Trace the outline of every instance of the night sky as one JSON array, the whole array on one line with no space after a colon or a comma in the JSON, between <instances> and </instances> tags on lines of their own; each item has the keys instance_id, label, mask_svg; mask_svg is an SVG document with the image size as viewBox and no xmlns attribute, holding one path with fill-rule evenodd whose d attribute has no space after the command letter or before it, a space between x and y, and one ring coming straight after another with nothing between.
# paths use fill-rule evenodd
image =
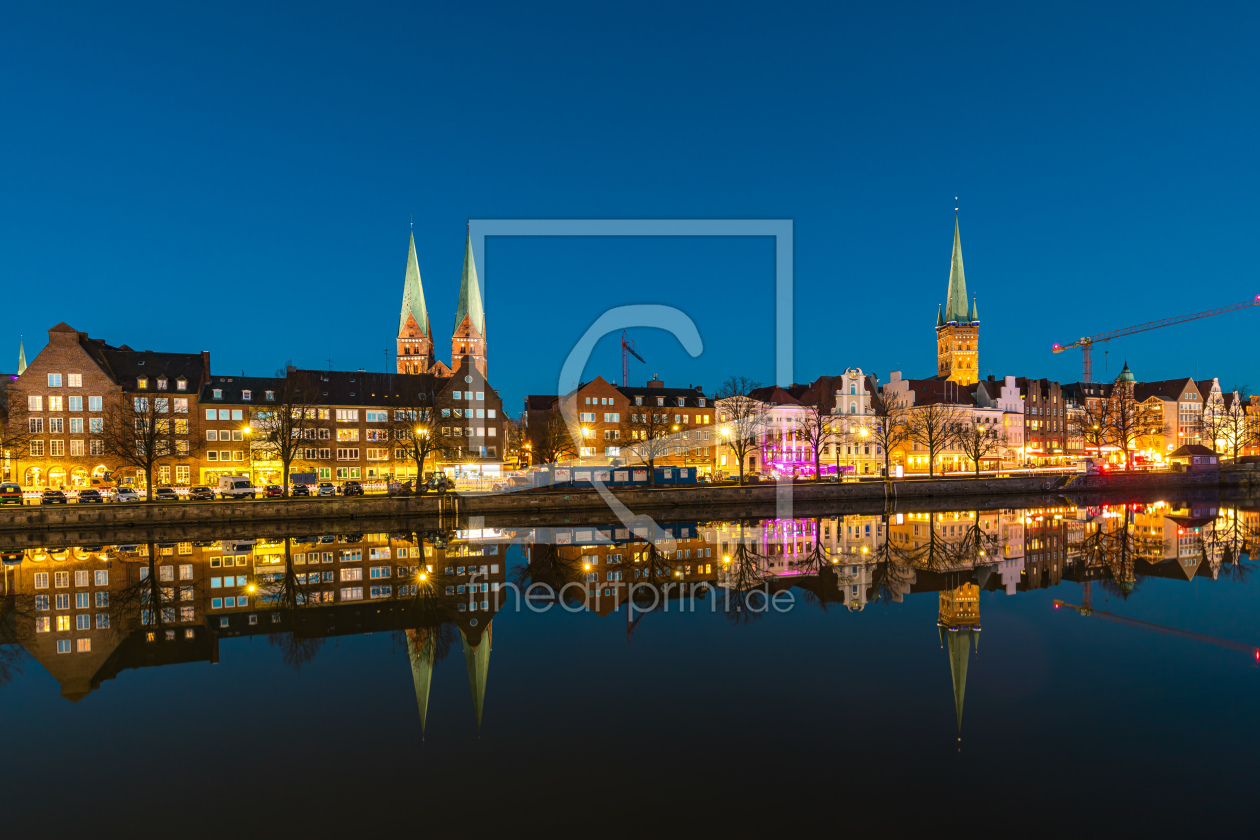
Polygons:
<instances>
[{"instance_id":1,"label":"night sky","mask_svg":"<svg viewBox=\"0 0 1260 840\"><path fill-rule=\"evenodd\" d=\"M1255 297L1258 93L1255 4L1086 3L1030 4L533 4L8 4L0 14L0 288L4 288L0 370L12 371L21 332L31 359L57 321L134 349L211 352L216 373L269 374L281 365L390 368L411 219L439 356L447 358L468 218L788 218L795 221L795 376L803 381L851 366L924 377L935 373L934 316L946 292L954 208L959 209L968 284L982 315L980 372L1079 379L1079 353L1051 356L1051 343ZM554 391L560 364L576 339L608 306L668 302L692 315L706 344L695 360L660 331L634 334L647 365L632 362L634 380L657 372L670 384L714 386L731 372L773 378L773 244L767 239L490 240L485 277L491 379L515 413L525 393ZM1115 342L1095 357L1096 377L1115 376L1126 355L1139 379L1219 375L1225 388L1260 381L1247 346L1260 312L1251 310ZM617 341L602 341L586 373L619 377Z\"/></svg>"}]
</instances>

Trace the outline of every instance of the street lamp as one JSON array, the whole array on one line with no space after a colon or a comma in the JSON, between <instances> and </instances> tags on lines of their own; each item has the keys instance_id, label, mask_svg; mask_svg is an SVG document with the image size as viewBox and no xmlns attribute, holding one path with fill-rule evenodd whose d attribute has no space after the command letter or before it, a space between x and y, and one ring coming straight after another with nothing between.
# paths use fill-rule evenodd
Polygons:
<instances>
[{"instance_id":1,"label":"street lamp","mask_svg":"<svg viewBox=\"0 0 1260 840\"><path fill-rule=\"evenodd\" d=\"M249 469L249 475L251 484L255 484L255 479L252 464L252 444L250 436L252 432L250 425L245 425L242 429L244 442L246 442L247 446Z\"/></svg>"}]
</instances>

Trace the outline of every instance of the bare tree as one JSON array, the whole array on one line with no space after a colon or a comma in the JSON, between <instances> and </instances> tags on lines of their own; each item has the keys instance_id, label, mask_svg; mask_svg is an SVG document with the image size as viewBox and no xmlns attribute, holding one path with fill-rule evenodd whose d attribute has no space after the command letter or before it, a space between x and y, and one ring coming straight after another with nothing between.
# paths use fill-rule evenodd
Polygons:
<instances>
[{"instance_id":1,"label":"bare tree","mask_svg":"<svg viewBox=\"0 0 1260 840\"><path fill-rule=\"evenodd\" d=\"M621 424L621 432L623 443L628 442L628 446L623 446L623 452L648 466L649 487L655 485L655 465L657 460L669 456L671 448L679 445L674 437L668 414L653 411L647 406L630 406L630 412L625 414Z\"/></svg>"},{"instance_id":2,"label":"bare tree","mask_svg":"<svg viewBox=\"0 0 1260 840\"><path fill-rule=\"evenodd\" d=\"M908 426L908 438L927 450L929 459L929 476L934 478L934 469L938 455L957 445L965 419L961 410L956 406L938 402L931 402L914 407L909 411Z\"/></svg>"},{"instance_id":3,"label":"bare tree","mask_svg":"<svg viewBox=\"0 0 1260 840\"><path fill-rule=\"evenodd\" d=\"M29 449L29 444L34 432L31 419L28 415L26 394L15 388L0 388L0 466L7 460L11 463L24 458ZM18 480L18 476L13 476L13 480Z\"/></svg>"},{"instance_id":4,"label":"bare tree","mask_svg":"<svg viewBox=\"0 0 1260 840\"><path fill-rule=\"evenodd\" d=\"M962 429L956 439L957 448L974 464L976 478L980 476L982 460L995 452L999 452L1006 442L1006 436L993 425L971 420L962 420Z\"/></svg>"},{"instance_id":5,"label":"bare tree","mask_svg":"<svg viewBox=\"0 0 1260 840\"><path fill-rule=\"evenodd\" d=\"M272 460L279 460L282 464L284 497L290 494L289 478L292 466L303 454L317 434L318 404L322 401L321 391L307 375L288 371L275 403L267 407L253 410L250 425L252 448Z\"/></svg>"},{"instance_id":6,"label":"bare tree","mask_svg":"<svg viewBox=\"0 0 1260 840\"><path fill-rule=\"evenodd\" d=\"M749 451L756 451L766 422L767 409L764 403L752 397L750 393L761 386L747 377L731 376L718 390L715 398L720 425L719 434L738 462L740 486L744 484L746 459Z\"/></svg>"},{"instance_id":7,"label":"bare tree","mask_svg":"<svg viewBox=\"0 0 1260 840\"><path fill-rule=\"evenodd\" d=\"M832 418L827 412L821 397L815 404L804 406L804 410L795 419L795 432L806 444L812 453L815 467L815 480L821 479L821 452L831 435Z\"/></svg>"},{"instance_id":8,"label":"bare tree","mask_svg":"<svg viewBox=\"0 0 1260 840\"><path fill-rule=\"evenodd\" d=\"M1247 391L1247 385L1235 389L1228 395L1229 405L1218 411L1205 410L1198 425L1204 440L1209 441L1213 449L1227 455L1236 462L1244 449L1257 441L1257 428L1252 417L1247 415L1246 410L1252 400Z\"/></svg>"},{"instance_id":9,"label":"bare tree","mask_svg":"<svg viewBox=\"0 0 1260 840\"><path fill-rule=\"evenodd\" d=\"M201 440L190 433L188 415L179 416L172 413L172 399L165 395L124 393L106 409L100 438L106 455L122 465L136 468L145 474L147 499L152 500L154 468L181 461L187 461L201 449Z\"/></svg>"},{"instance_id":10,"label":"bare tree","mask_svg":"<svg viewBox=\"0 0 1260 840\"><path fill-rule=\"evenodd\" d=\"M902 394L886 392L872 395L872 414L869 427L871 440L882 449L884 460L884 473L886 482L891 478L890 459L892 450L909 440L908 401Z\"/></svg>"},{"instance_id":11,"label":"bare tree","mask_svg":"<svg viewBox=\"0 0 1260 840\"><path fill-rule=\"evenodd\" d=\"M1086 398L1080 412L1069 418L1069 432L1081 438L1088 447L1092 446L1096 451L1096 456L1101 457L1103 447L1111 441L1112 434L1111 413L1112 404L1110 398L1090 399Z\"/></svg>"},{"instance_id":12,"label":"bare tree","mask_svg":"<svg viewBox=\"0 0 1260 840\"><path fill-rule=\"evenodd\" d=\"M577 453L577 448L560 411L554 408L535 415L528 428L528 439L534 464L547 464L556 463L574 457Z\"/></svg>"},{"instance_id":13,"label":"bare tree","mask_svg":"<svg viewBox=\"0 0 1260 840\"><path fill-rule=\"evenodd\" d=\"M1136 449L1140 438L1165 434L1165 425L1161 409L1152 403L1136 401L1133 388L1122 383L1117 383L1112 389L1109 399L1109 425L1111 441L1124 453L1126 469L1132 469L1132 451Z\"/></svg>"},{"instance_id":14,"label":"bare tree","mask_svg":"<svg viewBox=\"0 0 1260 840\"><path fill-rule=\"evenodd\" d=\"M506 464L509 457L514 458L519 466L526 441L525 430L525 419L523 415L516 418L506 418L504 422L504 459Z\"/></svg>"},{"instance_id":15,"label":"bare tree","mask_svg":"<svg viewBox=\"0 0 1260 840\"><path fill-rule=\"evenodd\" d=\"M401 461L405 460L415 465L417 478L413 488L415 496L422 493L426 462L431 462L436 467L437 456L447 453L448 449L439 427L440 404L436 383L431 380L427 387L422 388L413 394L402 394L403 403L395 403L390 415L392 419L388 430L392 439L395 460Z\"/></svg>"}]
</instances>

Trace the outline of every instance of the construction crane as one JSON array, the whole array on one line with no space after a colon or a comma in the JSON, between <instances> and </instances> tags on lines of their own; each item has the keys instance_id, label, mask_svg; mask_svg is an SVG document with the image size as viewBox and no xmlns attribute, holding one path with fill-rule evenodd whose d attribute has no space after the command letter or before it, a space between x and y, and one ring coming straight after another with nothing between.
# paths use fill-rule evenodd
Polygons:
<instances>
[{"instance_id":1,"label":"construction crane","mask_svg":"<svg viewBox=\"0 0 1260 840\"><path fill-rule=\"evenodd\" d=\"M1165 635L1197 641L1251 654L1256 662L1260 664L1260 648L1242 643L1169 627L1092 609L1088 607L1073 605L1056 598L1053 603L1056 610L1062 607L1073 610L1084 617L1092 616L1123 625Z\"/></svg>"},{"instance_id":2,"label":"construction crane","mask_svg":"<svg viewBox=\"0 0 1260 840\"><path fill-rule=\"evenodd\" d=\"M1104 342L1120 337L1230 312L1260 304L1260 294L1253 299L1197 313L1166 318L1083 338L1067 345L1054 344L1052 350L1055 354L1079 347L1082 352L1082 383L1092 383L1092 345Z\"/></svg>"},{"instance_id":3,"label":"construction crane","mask_svg":"<svg viewBox=\"0 0 1260 840\"><path fill-rule=\"evenodd\" d=\"M646 363L644 359L636 352L633 341L628 341L626 332L624 330L621 339L622 361L622 386L625 387L628 383L628 358L627 354L632 355L642 363Z\"/></svg>"}]
</instances>

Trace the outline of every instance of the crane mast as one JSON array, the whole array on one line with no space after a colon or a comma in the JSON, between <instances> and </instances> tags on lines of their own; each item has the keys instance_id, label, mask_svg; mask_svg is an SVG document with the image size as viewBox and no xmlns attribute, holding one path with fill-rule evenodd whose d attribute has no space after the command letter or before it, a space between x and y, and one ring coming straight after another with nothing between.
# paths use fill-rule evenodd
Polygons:
<instances>
[{"instance_id":1,"label":"crane mast","mask_svg":"<svg viewBox=\"0 0 1260 840\"><path fill-rule=\"evenodd\" d=\"M1219 315L1253 306L1260 305L1260 294L1251 300L1215 308L1206 311L1161 319L1082 338L1068 345L1053 344L1052 352L1057 354L1070 349L1080 348L1082 352L1082 383L1092 383L1092 345L1112 340L1112 339L1208 317Z\"/></svg>"},{"instance_id":2,"label":"crane mast","mask_svg":"<svg viewBox=\"0 0 1260 840\"><path fill-rule=\"evenodd\" d=\"M645 361L635 350L633 341L628 341L626 332L624 330L621 338L622 364L622 386L625 387L628 383L628 354L633 356L641 362L645 364Z\"/></svg>"}]
</instances>

